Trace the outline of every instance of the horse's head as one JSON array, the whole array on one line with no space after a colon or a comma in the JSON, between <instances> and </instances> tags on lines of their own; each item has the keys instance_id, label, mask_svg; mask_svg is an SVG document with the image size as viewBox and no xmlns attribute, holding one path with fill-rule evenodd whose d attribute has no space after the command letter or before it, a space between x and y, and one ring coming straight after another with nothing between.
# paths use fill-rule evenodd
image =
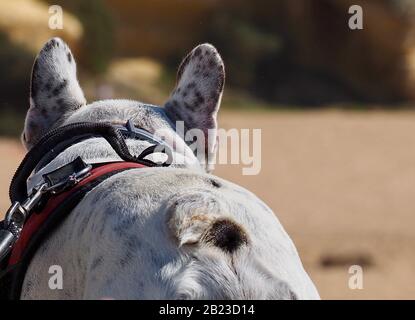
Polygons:
<instances>
[{"instance_id":1,"label":"horse's head","mask_svg":"<svg viewBox=\"0 0 415 320\"><path fill-rule=\"evenodd\" d=\"M30 108L27 114L22 140L28 150L50 129L73 122L102 122L123 123L132 118L136 126L161 136L174 147L175 153L185 157L185 163L200 163L209 170L208 160L214 158L216 147L217 113L219 108L224 85L225 75L223 62L216 49L211 44L203 44L196 47L185 57L178 70L176 87L163 107L156 106L129 100L106 100L88 103L77 79L75 59L67 45L60 38L53 38L46 43L36 59L32 71L30 94Z\"/></svg>"}]
</instances>

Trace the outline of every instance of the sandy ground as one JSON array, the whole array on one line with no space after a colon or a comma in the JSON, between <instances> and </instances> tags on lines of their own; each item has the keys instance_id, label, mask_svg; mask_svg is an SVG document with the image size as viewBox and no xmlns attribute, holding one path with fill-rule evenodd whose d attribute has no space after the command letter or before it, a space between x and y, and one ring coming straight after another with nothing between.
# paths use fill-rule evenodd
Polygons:
<instances>
[{"instance_id":1,"label":"sandy ground","mask_svg":"<svg viewBox=\"0 0 415 320\"><path fill-rule=\"evenodd\" d=\"M225 112L220 115L220 125L225 128L262 128L262 170L258 176L242 176L241 165L217 166L216 174L242 185L254 192L274 210L296 244L305 266L324 299L406 299L415 298L415 256L413 250L415 246L415 113L405 112L394 113L378 112L350 112L321 111L300 113L243 113ZM9 180L24 152L17 141L0 139L0 207L3 212L8 205L7 194ZM363 266L363 289L349 289L349 267L354 264Z\"/></svg>"}]
</instances>

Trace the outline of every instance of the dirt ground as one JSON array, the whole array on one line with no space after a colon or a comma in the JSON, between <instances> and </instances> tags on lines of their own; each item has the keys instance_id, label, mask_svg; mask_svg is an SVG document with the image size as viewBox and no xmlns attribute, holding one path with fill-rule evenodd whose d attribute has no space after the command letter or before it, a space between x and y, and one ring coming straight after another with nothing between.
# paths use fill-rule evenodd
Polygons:
<instances>
[{"instance_id":1,"label":"dirt ground","mask_svg":"<svg viewBox=\"0 0 415 320\"><path fill-rule=\"evenodd\" d=\"M323 299L415 299L415 293L415 256L413 250L415 246L415 113L409 112L341 112L337 111L240 113L227 111L221 114L219 121L223 128L262 128L262 170L258 176L243 176L240 165L217 166L216 174L242 185L255 193L273 209L296 244L306 269L310 273ZM16 140L0 139L0 208L3 212L8 205L7 192L9 180L24 152ZM349 267L354 264L363 266L363 289L350 289L348 285L349 277Z\"/></svg>"}]
</instances>

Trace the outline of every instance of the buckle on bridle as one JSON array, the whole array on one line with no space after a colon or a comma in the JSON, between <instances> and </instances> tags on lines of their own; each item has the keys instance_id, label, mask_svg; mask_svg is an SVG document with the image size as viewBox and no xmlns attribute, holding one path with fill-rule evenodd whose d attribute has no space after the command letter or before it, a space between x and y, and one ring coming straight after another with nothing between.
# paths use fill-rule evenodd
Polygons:
<instances>
[{"instance_id":1,"label":"buckle on bridle","mask_svg":"<svg viewBox=\"0 0 415 320\"><path fill-rule=\"evenodd\" d=\"M2 224L2 229L0 229L0 262L6 257L13 247L13 246L19 238L22 229L25 221L30 213L36 206L40 201L45 193L47 188L47 183L43 183L42 185L35 189L31 195L22 203L15 201L12 205L7 211L5 218Z\"/></svg>"},{"instance_id":2,"label":"buckle on bridle","mask_svg":"<svg viewBox=\"0 0 415 320\"><path fill-rule=\"evenodd\" d=\"M167 167L171 165L173 161L173 152L171 148L165 141L158 137L143 129L136 127L134 123L133 119L129 119L126 124L121 126L117 126L117 128L124 138L133 138L138 140L150 142L151 146L146 149L142 151L138 157L136 157L136 160L144 162L149 166L158 166ZM163 153L166 157L166 161L154 163L155 162L145 159L149 154Z\"/></svg>"},{"instance_id":3,"label":"buckle on bridle","mask_svg":"<svg viewBox=\"0 0 415 320\"><path fill-rule=\"evenodd\" d=\"M64 191L72 187L77 184L89 175L92 169L92 165L87 164L79 157L72 162L57 169L53 171L43 175L43 180L47 183L47 187L45 191L55 195Z\"/></svg>"},{"instance_id":4,"label":"buckle on bridle","mask_svg":"<svg viewBox=\"0 0 415 320\"><path fill-rule=\"evenodd\" d=\"M2 223L2 227L0 230L0 262L7 256L20 236L20 234L25 222L30 214L43 199L45 195L50 194L56 195L77 184L88 176L93 166L83 163L85 162L79 157L73 161L47 174L43 175L43 182L33 189L30 195L23 202L15 201L7 211L5 219Z\"/></svg>"}]
</instances>

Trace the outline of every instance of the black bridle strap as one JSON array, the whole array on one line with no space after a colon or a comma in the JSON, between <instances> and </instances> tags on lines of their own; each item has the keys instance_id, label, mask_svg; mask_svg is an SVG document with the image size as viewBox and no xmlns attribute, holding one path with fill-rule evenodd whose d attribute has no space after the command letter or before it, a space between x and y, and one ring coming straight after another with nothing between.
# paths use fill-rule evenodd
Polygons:
<instances>
[{"instance_id":1,"label":"black bridle strap","mask_svg":"<svg viewBox=\"0 0 415 320\"><path fill-rule=\"evenodd\" d=\"M125 161L139 163L149 167L160 166L169 166L172 161L172 157L171 150L166 146L151 146L143 151L138 157L134 156L130 153L120 129L110 123L104 122L100 123L80 122L53 129L44 135L34 147L28 152L19 166L11 182L9 193L11 202L22 201L27 197L27 187L26 182L30 175L47 152L54 146L76 136L85 136L90 135L105 138L120 158ZM169 157L166 161L160 164L143 158L155 151L159 152L163 152Z\"/></svg>"},{"instance_id":2,"label":"black bridle strap","mask_svg":"<svg viewBox=\"0 0 415 320\"><path fill-rule=\"evenodd\" d=\"M86 194L105 180L119 173L134 169L134 167L124 168L106 173L91 181L81 187L71 194L60 203L39 227L35 233L31 237L27 245L21 255L21 260L17 263L9 267L6 266L4 270L0 271L0 300L8 299L9 300L16 300L20 298L21 291L25 275L28 267L38 248L43 242L65 219L80 202Z\"/></svg>"}]
</instances>

